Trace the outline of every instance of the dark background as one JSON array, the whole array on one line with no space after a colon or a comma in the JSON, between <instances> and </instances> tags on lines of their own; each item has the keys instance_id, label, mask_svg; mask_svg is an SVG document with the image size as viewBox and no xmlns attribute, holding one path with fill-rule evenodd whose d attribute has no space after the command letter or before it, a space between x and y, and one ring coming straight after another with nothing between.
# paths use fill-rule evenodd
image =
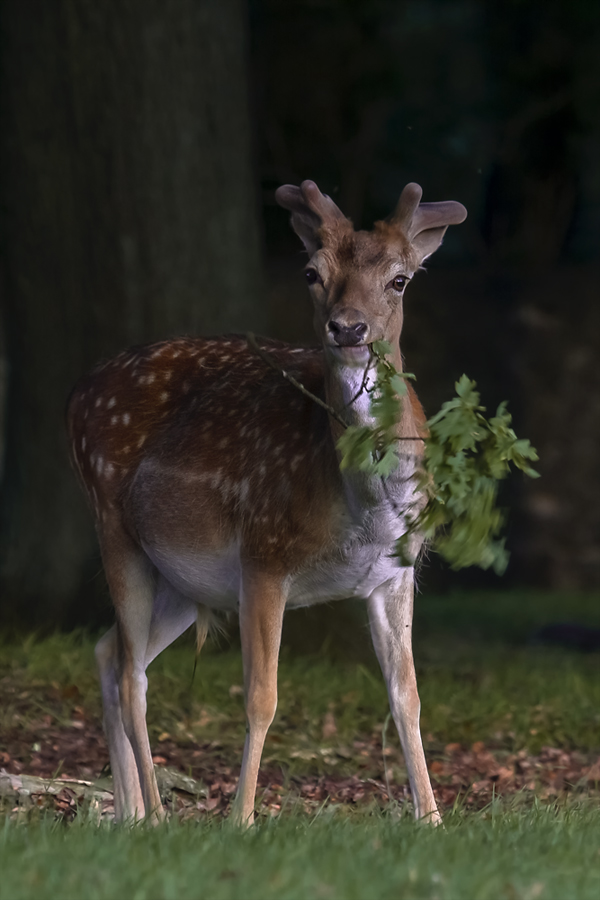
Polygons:
<instances>
[{"instance_id":1,"label":"dark background","mask_svg":"<svg viewBox=\"0 0 600 900\"><path fill-rule=\"evenodd\" d=\"M594 0L249 0L123 0L118 4L85 0L0 0L0 173L2 486L0 516L1 621L17 625L96 623L110 613L90 519L67 463L62 417L66 396L78 377L99 359L128 345L175 334L248 329L296 341L311 341L311 309L303 280L300 248L273 196L278 184L313 178L361 228L390 213L406 181L420 182L426 200L459 199L470 210L466 224L450 230L443 246L408 291L403 346L407 369L417 374L419 393L430 415L453 393L453 381L464 372L477 380L488 408L508 398L518 432L539 447L541 479L528 484L516 477L506 490L512 563L501 583L491 574L449 572L431 559L421 573L421 582L439 591L456 585L593 589L600 587L600 263L600 5Z\"/></svg>"}]
</instances>

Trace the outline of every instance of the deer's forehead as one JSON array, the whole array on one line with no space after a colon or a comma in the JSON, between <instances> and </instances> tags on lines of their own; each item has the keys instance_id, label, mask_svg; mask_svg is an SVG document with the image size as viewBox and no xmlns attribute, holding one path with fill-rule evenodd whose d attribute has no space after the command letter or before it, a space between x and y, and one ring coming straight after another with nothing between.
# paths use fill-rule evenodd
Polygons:
<instances>
[{"instance_id":1,"label":"deer's forehead","mask_svg":"<svg viewBox=\"0 0 600 900\"><path fill-rule=\"evenodd\" d=\"M378 233L368 232L350 232L329 241L325 238L322 250L317 254L320 260L326 267L331 278L341 277L347 280L350 275L370 275L385 274L394 268L410 272L414 267L409 245L399 236L384 237Z\"/></svg>"}]
</instances>

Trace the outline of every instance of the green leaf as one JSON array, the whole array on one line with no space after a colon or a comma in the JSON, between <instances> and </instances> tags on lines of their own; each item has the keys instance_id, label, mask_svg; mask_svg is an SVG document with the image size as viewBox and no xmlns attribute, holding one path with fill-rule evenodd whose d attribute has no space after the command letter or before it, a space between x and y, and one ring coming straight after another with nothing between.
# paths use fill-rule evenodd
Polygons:
<instances>
[{"instance_id":1,"label":"green leaf","mask_svg":"<svg viewBox=\"0 0 600 900\"><path fill-rule=\"evenodd\" d=\"M375 473L383 477L387 477L398 467L399 461L395 446L390 445L386 449L382 457L375 463L374 470Z\"/></svg>"},{"instance_id":2,"label":"green leaf","mask_svg":"<svg viewBox=\"0 0 600 900\"><path fill-rule=\"evenodd\" d=\"M337 444L341 454L340 470L351 469L363 470L372 464L374 454L376 450L376 444L373 432L368 426L350 426L340 437Z\"/></svg>"},{"instance_id":3,"label":"green leaf","mask_svg":"<svg viewBox=\"0 0 600 900\"><path fill-rule=\"evenodd\" d=\"M390 380L390 385L393 390L400 396L404 396L407 391L407 387L405 377L394 373Z\"/></svg>"},{"instance_id":4,"label":"green leaf","mask_svg":"<svg viewBox=\"0 0 600 900\"><path fill-rule=\"evenodd\" d=\"M389 342L382 340L378 341L372 343L372 349L375 355L379 357L384 357L392 354L393 350L392 346Z\"/></svg>"}]
</instances>

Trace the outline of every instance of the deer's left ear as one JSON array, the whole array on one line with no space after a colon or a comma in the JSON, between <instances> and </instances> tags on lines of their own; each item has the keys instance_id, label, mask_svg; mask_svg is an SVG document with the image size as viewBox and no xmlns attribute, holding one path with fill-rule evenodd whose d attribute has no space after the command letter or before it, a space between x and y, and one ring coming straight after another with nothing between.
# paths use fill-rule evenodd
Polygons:
<instances>
[{"instance_id":1,"label":"deer's left ear","mask_svg":"<svg viewBox=\"0 0 600 900\"><path fill-rule=\"evenodd\" d=\"M416 252L421 262L434 253L440 245L448 226L462 223L467 215L467 211L461 203L454 201L446 201L434 203L420 203L422 189L417 183L410 183L404 188L391 221L401 230Z\"/></svg>"}]
</instances>

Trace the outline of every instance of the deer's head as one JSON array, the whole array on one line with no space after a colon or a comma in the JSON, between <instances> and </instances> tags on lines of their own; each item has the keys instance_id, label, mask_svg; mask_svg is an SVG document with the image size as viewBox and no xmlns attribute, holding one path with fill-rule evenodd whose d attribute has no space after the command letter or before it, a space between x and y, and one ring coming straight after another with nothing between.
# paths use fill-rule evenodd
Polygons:
<instances>
[{"instance_id":1,"label":"deer's head","mask_svg":"<svg viewBox=\"0 0 600 900\"><path fill-rule=\"evenodd\" d=\"M394 213L387 221L376 222L372 231L355 231L351 223L330 198L322 193L313 181L304 181L300 186L284 185L275 192L278 203L292 212L291 223L310 256L305 272L315 307L315 326L331 364L363 365L369 357L369 344L384 339L398 349L403 317L402 301L405 288L423 261L438 249L448 225L461 223L468 213L459 202L420 203L422 189L415 183L408 184L403 190Z\"/></svg>"}]
</instances>

